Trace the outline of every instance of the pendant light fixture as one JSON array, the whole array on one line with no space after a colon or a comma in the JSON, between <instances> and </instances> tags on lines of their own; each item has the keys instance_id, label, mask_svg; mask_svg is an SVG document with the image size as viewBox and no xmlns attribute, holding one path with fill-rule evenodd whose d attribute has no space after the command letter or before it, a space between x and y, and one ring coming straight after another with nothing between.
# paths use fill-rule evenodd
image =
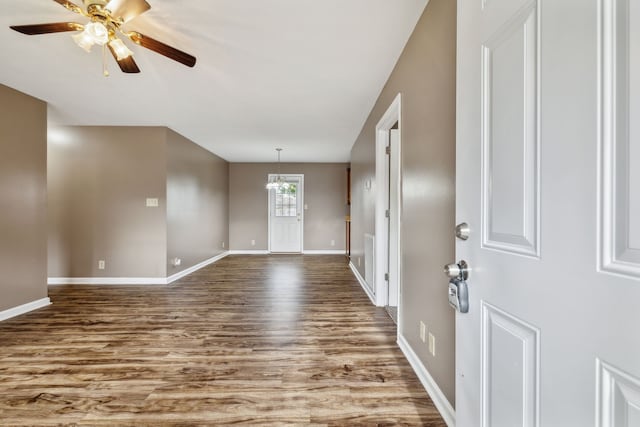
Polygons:
<instances>
[{"instance_id":1,"label":"pendant light fixture","mask_svg":"<svg viewBox=\"0 0 640 427\"><path fill-rule=\"evenodd\" d=\"M270 190L273 189L279 190L280 189L288 189L290 185L282 178L281 173L281 168L280 157L282 148L276 148L277 153L277 157L278 171L276 178L271 177L266 185L266 189Z\"/></svg>"}]
</instances>

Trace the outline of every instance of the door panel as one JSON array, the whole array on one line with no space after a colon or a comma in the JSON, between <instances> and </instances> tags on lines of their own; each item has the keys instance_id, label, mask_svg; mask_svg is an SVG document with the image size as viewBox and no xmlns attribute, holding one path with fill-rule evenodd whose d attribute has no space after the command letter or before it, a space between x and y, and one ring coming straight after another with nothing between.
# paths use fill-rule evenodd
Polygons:
<instances>
[{"instance_id":1,"label":"door panel","mask_svg":"<svg viewBox=\"0 0 640 427\"><path fill-rule=\"evenodd\" d=\"M538 207L537 92L537 43L536 10L534 2L500 27L483 46L483 89L482 93L483 119L483 197L484 203L483 242L486 247L537 256L538 252Z\"/></svg>"},{"instance_id":2,"label":"door panel","mask_svg":"<svg viewBox=\"0 0 640 427\"><path fill-rule=\"evenodd\" d=\"M269 222L270 244L270 252L276 252L297 253L302 251L302 240L303 220L302 216L303 182L301 176L289 175L285 176L281 176L289 186L285 188L278 188L269 190L269 209L270 215Z\"/></svg>"},{"instance_id":3,"label":"door panel","mask_svg":"<svg viewBox=\"0 0 640 427\"><path fill-rule=\"evenodd\" d=\"M640 6L637 1L621 0L603 1L602 59L603 83L602 105L603 117L602 165L603 179L601 184L602 236L603 246L601 256L602 270L627 275L640 279L640 167L632 168L631 164L640 165Z\"/></svg>"},{"instance_id":4,"label":"door panel","mask_svg":"<svg viewBox=\"0 0 640 427\"><path fill-rule=\"evenodd\" d=\"M539 329L484 302L482 306L482 391L483 395L482 406L482 426L537 426L539 398L538 372L539 368Z\"/></svg>"},{"instance_id":5,"label":"door panel","mask_svg":"<svg viewBox=\"0 0 640 427\"><path fill-rule=\"evenodd\" d=\"M456 260L466 259L471 268L468 284L470 303L469 313L456 315L456 423L457 427L494 426L602 427L638 425L640 400L640 341L636 330L640 322L640 311L635 308L640 298L640 87L640 2L633 0L550 0L528 1L492 0L458 0L456 222L468 222L472 231L468 241L456 241Z\"/></svg>"},{"instance_id":6,"label":"door panel","mask_svg":"<svg viewBox=\"0 0 640 427\"><path fill-rule=\"evenodd\" d=\"M605 363L599 361L598 366L598 381L600 385L598 392L597 406L599 410L597 421L599 427L632 427L640 425L640 381L617 369Z\"/></svg>"}]
</instances>

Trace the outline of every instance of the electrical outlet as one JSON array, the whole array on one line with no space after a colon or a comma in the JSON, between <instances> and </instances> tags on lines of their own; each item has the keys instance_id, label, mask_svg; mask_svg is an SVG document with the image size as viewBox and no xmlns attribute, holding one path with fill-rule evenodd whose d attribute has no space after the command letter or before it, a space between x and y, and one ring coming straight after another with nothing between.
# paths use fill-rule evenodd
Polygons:
<instances>
[{"instance_id":1,"label":"electrical outlet","mask_svg":"<svg viewBox=\"0 0 640 427\"><path fill-rule=\"evenodd\" d=\"M181 259L176 257L171 262L173 267L177 267L181 265Z\"/></svg>"},{"instance_id":2,"label":"electrical outlet","mask_svg":"<svg viewBox=\"0 0 640 427\"><path fill-rule=\"evenodd\" d=\"M335 246L335 240L331 240L330 244L332 245L330 246Z\"/></svg>"},{"instance_id":3,"label":"electrical outlet","mask_svg":"<svg viewBox=\"0 0 640 427\"><path fill-rule=\"evenodd\" d=\"M256 242L256 241L252 239L251 242L251 246L255 246Z\"/></svg>"},{"instance_id":4,"label":"electrical outlet","mask_svg":"<svg viewBox=\"0 0 640 427\"><path fill-rule=\"evenodd\" d=\"M361 265L361 257L358 257L357 259L358 267L362 266Z\"/></svg>"},{"instance_id":5,"label":"electrical outlet","mask_svg":"<svg viewBox=\"0 0 640 427\"><path fill-rule=\"evenodd\" d=\"M420 338L423 343L426 342L426 326L424 322L420 321Z\"/></svg>"},{"instance_id":6,"label":"electrical outlet","mask_svg":"<svg viewBox=\"0 0 640 427\"><path fill-rule=\"evenodd\" d=\"M105 264L106 266L105 260L99 260L98 263L98 269L100 270L104 270L105 268Z\"/></svg>"},{"instance_id":7,"label":"electrical outlet","mask_svg":"<svg viewBox=\"0 0 640 427\"><path fill-rule=\"evenodd\" d=\"M435 337L430 331L428 335L429 339L429 351L431 354L431 355L435 357L436 353L435 346Z\"/></svg>"}]
</instances>

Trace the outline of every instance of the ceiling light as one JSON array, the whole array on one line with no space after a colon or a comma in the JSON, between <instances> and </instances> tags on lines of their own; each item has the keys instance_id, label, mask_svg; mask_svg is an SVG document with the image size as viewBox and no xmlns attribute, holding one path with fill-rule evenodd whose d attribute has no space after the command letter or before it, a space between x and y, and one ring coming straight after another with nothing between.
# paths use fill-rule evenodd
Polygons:
<instances>
[{"instance_id":1,"label":"ceiling light","mask_svg":"<svg viewBox=\"0 0 640 427\"><path fill-rule=\"evenodd\" d=\"M109 33L106 27L102 24L98 22L93 22L86 25L81 33L73 35L72 36L77 45L89 53L93 44L97 44L101 46L108 42L109 38Z\"/></svg>"},{"instance_id":2,"label":"ceiling light","mask_svg":"<svg viewBox=\"0 0 640 427\"><path fill-rule=\"evenodd\" d=\"M271 177L266 185L266 189L270 190L273 189L288 189L290 186L290 184L284 180L280 174L280 154L283 148L276 148L277 153L278 173L276 177Z\"/></svg>"},{"instance_id":3,"label":"ceiling light","mask_svg":"<svg viewBox=\"0 0 640 427\"><path fill-rule=\"evenodd\" d=\"M94 44L92 39L91 38L87 33L83 31L83 32L73 35L72 36L73 40L77 43L76 44L87 52L90 52L91 48Z\"/></svg>"},{"instance_id":4,"label":"ceiling light","mask_svg":"<svg viewBox=\"0 0 640 427\"><path fill-rule=\"evenodd\" d=\"M101 23L97 22L93 22L86 25L84 30L92 39L94 43L101 46L107 43L109 39L109 33L106 27Z\"/></svg>"},{"instance_id":5,"label":"ceiling light","mask_svg":"<svg viewBox=\"0 0 640 427\"><path fill-rule=\"evenodd\" d=\"M114 54L115 54L118 61L125 59L133 55L133 52L129 49L127 47L122 40L116 38L109 42L109 45L112 49Z\"/></svg>"}]
</instances>

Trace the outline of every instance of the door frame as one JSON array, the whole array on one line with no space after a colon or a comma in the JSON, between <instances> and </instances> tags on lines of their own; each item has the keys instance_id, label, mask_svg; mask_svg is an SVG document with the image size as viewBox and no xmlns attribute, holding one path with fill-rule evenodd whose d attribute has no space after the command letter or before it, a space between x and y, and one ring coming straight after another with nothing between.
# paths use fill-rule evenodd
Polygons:
<instances>
[{"instance_id":1,"label":"door frame","mask_svg":"<svg viewBox=\"0 0 640 427\"><path fill-rule=\"evenodd\" d=\"M298 197L300 209L299 208L300 216L300 254L304 253L304 174L300 174L282 173L280 174L268 173L268 183L279 176L284 178L291 177L299 178L300 180L301 197ZM267 202L268 234L268 252L271 253L271 209L272 205L271 198L271 190L267 190L267 194L268 204Z\"/></svg>"},{"instance_id":2,"label":"door frame","mask_svg":"<svg viewBox=\"0 0 640 427\"><path fill-rule=\"evenodd\" d=\"M401 151L402 145L401 94L399 92L376 126L375 167L375 183L376 187L375 204L375 276L374 296L376 306L383 307L388 304L388 294L384 277L386 272L388 255L389 241L387 222L385 216L386 202L389 198L387 187L388 180L387 171L386 147L388 143L390 130L398 123L398 158L390 160L396 162L398 174L396 193L396 203L398 211L396 216L398 233L397 238L398 251L397 255L398 275L398 316L397 330L399 334L402 329L402 306L400 297L402 292L401 222L402 210L402 197L401 193L402 183Z\"/></svg>"}]
</instances>

